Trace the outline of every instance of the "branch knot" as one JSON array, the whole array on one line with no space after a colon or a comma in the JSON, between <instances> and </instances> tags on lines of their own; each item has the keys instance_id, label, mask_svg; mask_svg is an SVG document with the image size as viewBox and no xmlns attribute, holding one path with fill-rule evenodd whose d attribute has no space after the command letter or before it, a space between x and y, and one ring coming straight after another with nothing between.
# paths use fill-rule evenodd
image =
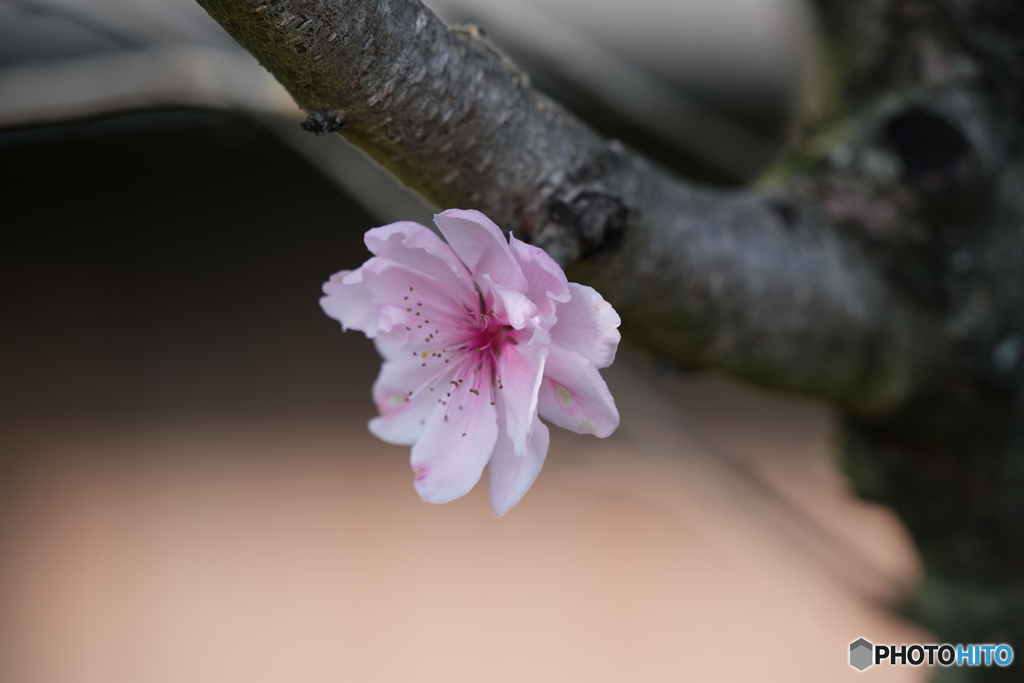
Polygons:
<instances>
[{"instance_id":1,"label":"branch knot","mask_svg":"<svg viewBox=\"0 0 1024 683\"><path fill-rule=\"evenodd\" d=\"M303 130L314 133L317 136L335 132L347 126L350 122L345 120L342 112L329 110L311 112L306 120L299 124Z\"/></svg>"}]
</instances>

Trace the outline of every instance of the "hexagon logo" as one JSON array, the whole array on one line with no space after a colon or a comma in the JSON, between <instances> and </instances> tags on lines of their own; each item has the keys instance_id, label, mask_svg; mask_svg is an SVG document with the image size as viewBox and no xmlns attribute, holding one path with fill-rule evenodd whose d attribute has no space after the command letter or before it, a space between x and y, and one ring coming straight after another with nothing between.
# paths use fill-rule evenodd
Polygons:
<instances>
[{"instance_id":1,"label":"hexagon logo","mask_svg":"<svg viewBox=\"0 0 1024 683\"><path fill-rule=\"evenodd\" d=\"M862 637L850 644L850 648L849 661L850 665L859 671L863 671L873 665L873 644Z\"/></svg>"}]
</instances>

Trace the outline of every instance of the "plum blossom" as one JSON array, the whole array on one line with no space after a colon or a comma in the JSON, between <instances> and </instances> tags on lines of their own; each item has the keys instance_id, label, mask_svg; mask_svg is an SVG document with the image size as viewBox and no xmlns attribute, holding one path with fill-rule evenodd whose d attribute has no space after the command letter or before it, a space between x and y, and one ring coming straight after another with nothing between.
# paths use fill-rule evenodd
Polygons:
<instances>
[{"instance_id":1,"label":"plum blossom","mask_svg":"<svg viewBox=\"0 0 1024 683\"><path fill-rule=\"evenodd\" d=\"M370 431L385 442L410 446L415 489L426 502L443 503L465 495L477 483L489 462L491 508L500 516L517 503L534 482L543 465L549 446L549 429L540 418L571 431L607 437L620 422L615 403L598 369L612 364L620 338L618 314L593 288L568 282L561 268L542 250L509 236L507 243L499 227L478 211L451 209L433 217L447 243L419 223L400 222L369 230L363 239L373 256L356 270L336 272L323 286L322 309L346 329L358 330L373 338L384 361L371 393L380 414L369 422Z\"/></svg>"}]
</instances>

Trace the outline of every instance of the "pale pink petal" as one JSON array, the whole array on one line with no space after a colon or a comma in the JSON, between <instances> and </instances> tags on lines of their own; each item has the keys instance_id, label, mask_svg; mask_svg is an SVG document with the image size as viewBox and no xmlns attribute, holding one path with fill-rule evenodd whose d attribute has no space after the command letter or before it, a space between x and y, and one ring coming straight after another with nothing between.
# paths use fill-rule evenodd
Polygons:
<instances>
[{"instance_id":1,"label":"pale pink petal","mask_svg":"<svg viewBox=\"0 0 1024 683\"><path fill-rule=\"evenodd\" d=\"M452 294L460 299L463 304L475 303L473 282L470 274L451 248L429 229L415 222L399 222L369 230L364 237L365 245L374 255L402 263L412 270L418 270L452 287Z\"/></svg>"},{"instance_id":2,"label":"pale pink petal","mask_svg":"<svg viewBox=\"0 0 1024 683\"><path fill-rule=\"evenodd\" d=\"M529 289L526 279L500 229L485 215L477 211L452 209L435 215L433 219L452 249L469 269L478 285L482 285L482 274L489 274L493 281L505 287L524 293Z\"/></svg>"},{"instance_id":3,"label":"pale pink petal","mask_svg":"<svg viewBox=\"0 0 1024 683\"><path fill-rule=\"evenodd\" d=\"M516 456L525 455L530 429L537 415L538 394L544 371L548 349L539 345L527 346L510 345L503 349L498 360L498 371L502 386L497 392L502 400L499 406L499 420L504 419L504 425L513 446L513 451Z\"/></svg>"},{"instance_id":4,"label":"pale pink petal","mask_svg":"<svg viewBox=\"0 0 1024 683\"><path fill-rule=\"evenodd\" d=\"M372 389L372 394L379 416L369 422L370 431L379 438L389 443L411 446L419 438L430 415L439 405L438 397L444 395L444 388L453 371L448 368L434 364L429 365L418 355L406 355L405 351L398 352L389 349L388 353L398 356L384 362Z\"/></svg>"},{"instance_id":5,"label":"pale pink petal","mask_svg":"<svg viewBox=\"0 0 1024 683\"><path fill-rule=\"evenodd\" d=\"M452 342L456 324L462 324L467 309L452 295L453 288L421 271L411 269L404 264L382 257L374 257L365 263L359 271L363 285L371 294L373 302L379 307L376 334L381 336L389 346L414 351L435 351Z\"/></svg>"},{"instance_id":6,"label":"pale pink petal","mask_svg":"<svg viewBox=\"0 0 1024 683\"><path fill-rule=\"evenodd\" d=\"M574 432L605 437L611 434L619 425L619 415L613 399L603 379L597 369L592 363L576 353L551 344L544 370L544 375L538 397L538 412L541 417L557 425Z\"/></svg>"},{"instance_id":7,"label":"pale pink petal","mask_svg":"<svg viewBox=\"0 0 1024 683\"><path fill-rule=\"evenodd\" d=\"M474 401L464 401L462 410L453 402L431 414L419 439L412 448L411 459L416 490L425 501L435 503L447 502L462 496L469 492L479 479L493 452L498 433L497 414L489 392Z\"/></svg>"},{"instance_id":8,"label":"pale pink petal","mask_svg":"<svg viewBox=\"0 0 1024 683\"><path fill-rule=\"evenodd\" d=\"M550 437L548 427L535 417L530 441L525 454L520 457L514 455L511 442L504 434L500 434L489 467L490 496L492 508L495 514L500 517L515 505L533 484L542 468L548 450Z\"/></svg>"},{"instance_id":9,"label":"pale pink petal","mask_svg":"<svg viewBox=\"0 0 1024 683\"><path fill-rule=\"evenodd\" d=\"M322 310L330 317L340 322L344 331L352 329L364 332L370 338L376 336L379 308L373 301L371 291L362 283L360 274L346 270L333 274L323 285L322 290L325 295L319 301ZM355 281L347 284L343 281L347 278L352 279L355 274Z\"/></svg>"},{"instance_id":10,"label":"pale pink petal","mask_svg":"<svg viewBox=\"0 0 1024 683\"><path fill-rule=\"evenodd\" d=\"M621 320L611 305L600 296L593 288L571 282L568 286L572 297L569 301L558 306L557 313L558 320L550 330L553 343L579 354L599 368L607 367L613 362L620 339L619 327Z\"/></svg>"},{"instance_id":11,"label":"pale pink petal","mask_svg":"<svg viewBox=\"0 0 1024 683\"><path fill-rule=\"evenodd\" d=\"M485 273L482 277L484 284L484 289L488 290L493 296L486 297L488 304L495 312L499 319L505 321L515 329L523 329L529 323L536 323L538 318L536 305L529 299L527 295L494 282L489 273Z\"/></svg>"},{"instance_id":12,"label":"pale pink petal","mask_svg":"<svg viewBox=\"0 0 1024 683\"><path fill-rule=\"evenodd\" d=\"M527 295L537 307L540 318L534 325L548 330L555 323L555 313L557 304L569 301L571 297L566 277L561 267L543 250L538 247L526 244L510 234L510 245L528 283Z\"/></svg>"},{"instance_id":13,"label":"pale pink petal","mask_svg":"<svg viewBox=\"0 0 1024 683\"><path fill-rule=\"evenodd\" d=\"M405 349L389 346L386 341L379 338L374 338L373 341L375 348L384 361L392 360L402 358L411 357L410 351Z\"/></svg>"}]
</instances>

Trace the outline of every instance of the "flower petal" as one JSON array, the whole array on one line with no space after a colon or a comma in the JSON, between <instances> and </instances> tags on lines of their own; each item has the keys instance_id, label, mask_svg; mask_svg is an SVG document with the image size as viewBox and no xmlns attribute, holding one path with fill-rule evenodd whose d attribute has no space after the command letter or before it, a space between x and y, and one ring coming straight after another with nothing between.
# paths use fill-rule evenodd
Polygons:
<instances>
[{"instance_id":1,"label":"flower petal","mask_svg":"<svg viewBox=\"0 0 1024 683\"><path fill-rule=\"evenodd\" d=\"M487 306L495 311L498 318L506 322L515 329L523 329L529 323L537 321L537 307L526 295L518 291L503 286L493 281L489 273L483 273L484 289L490 294L485 296Z\"/></svg>"},{"instance_id":2,"label":"flower petal","mask_svg":"<svg viewBox=\"0 0 1024 683\"><path fill-rule=\"evenodd\" d=\"M362 285L371 295L373 302L379 307L375 335L381 336L389 347L415 351L432 351L454 342L456 329L462 322L466 309L453 295L453 287L423 272L386 257L373 257L358 270ZM353 277L354 273L346 278L346 282Z\"/></svg>"},{"instance_id":3,"label":"flower petal","mask_svg":"<svg viewBox=\"0 0 1024 683\"><path fill-rule=\"evenodd\" d=\"M538 394L544 371L548 348L540 346L521 346L509 345L503 349L498 360L498 369L502 387L497 393L502 400L499 404L499 420L504 420L504 426L511 441L514 455L521 457L526 453L529 431L534 423L537 414Z\"/></svg>"},{"instance_id":4,"label":"flower petal","mask_svg":"<svg viewBox=\"0 0 1024 683\"><path fill-rule=\"evenodd\" d=\"M551 344L544 371L544 375L538 397L538 412L541 417L573 432L594 434L602 438L610 435L619 425L619 415L613 399L603 379L594 364L577 354Z\"/></svg>"},{"instance_id":5,"label":"flower petal","mask_svg":"<svg viewBox=\"0 0 1024 683\"><path fill-rule=\"evenodd\" d=\"M524 293L528 290L527 281L502 232L490 219L478 211L451 209L434 216L434 221L452 249L469 269L478 285L483 285L482 274L489 274L493 281L505 287Z\"/></svg>"},{"instance_id":6,"label":"flower petal","mask_svg":"<svg viewBox=\"0 0 1024 683\"><path fill-rule=\"evenodd\" d=\"M426 421L434 410L440 407L437 400L442 393L430 390L431 386L437 385L444 386L453 371L438 366L425 364L419 355L408 358L403 350L400 356L384 362L372 389L373 399L380 415L369 422L369 429L374 435L386 442L401 445L413 445L423 432Z\"/></svg>"},{"instance_id":7,"label":"flower petal","mask_svg":"<svg viewBox=\"0 0 1024 683\"><path fill-rule=\"evenodd\" d=\"M488 392L487 396L479 396L480 400L465 402L461 411L455 403L450 403L442 409L435 410L430 416L419 439L412 448L411 461L415 475L414 484L418 493L426 502L443 503L462 496L469 492L479 479L494 450L498 432L497 413Z\"/></svg>"},{"instance_id":8,"label":"flower petal","mask_svg":"<svg viewBox=\"0 0 1024 683\"><path fill-rule=\"evenodd\" d=\"M531 437L525 454L518 458L513 452L511 442L504 434L500 434L489 467L490 496L492 508L495 514L500 517L515 505L533 484L542 468L548 451L550 437L548 427L535 417Z\"/></svg>"},{"instance_id":9,"label":"flower petal","mask_svg":"<svg viewBox=\"0 0 1024 683\"><path fill-rule=\"evenodd\" d=\"M372 292L363 284L360 271L343 270L331 276L322 286L322 290L325 295L319 301L322 310L330 317L340 322L344 331L351 329L361 331L371 338L376 335L379 311L379 307L373 302ZM346 279L351 281L346 283Z\"/></svg>"},{"instance_id":10,"label":"flower petal","mask_svg":"<svg viewBox=\"0 0 1024 683\"><path fill-rule=\"evenodd\" d=\"M621 319L610 304L601 297L593 288L570 282L568 286L572 299L558 306L557 313L558 320L550 330L552 342L568 350L576 352L599 368L608 367L613 362L621 336L618 329Z\"/></svg>"},{"instance_id":11,"label":"flower petal","mask_svg":"<svg viewBox=\"0 0 1024 683\"><path fill-rule=\"evenodd\" d=\"M450 247L428 228L417 223L404 221L369 230L363 239L367 247L375 256L385 257L431 276L452 288L452 292L465 304L475 304L475 292L471 275Z\"/></svg>"},{"instance_id":12,"label":"flower petal","mask_svg":"<svg viewBox=\"0 0 1024 683\"><path fill-rule=\"evenodd\" d=\"M540 319L534 324L543 329L550 329L555 322L555 313L557 304L569 301L571 297L566 277L562 269L544 250L520 241L510 234L509 241L514 255L523 271L528 283L527 295L536 306Z\"/></svg>"}]
</instances>

